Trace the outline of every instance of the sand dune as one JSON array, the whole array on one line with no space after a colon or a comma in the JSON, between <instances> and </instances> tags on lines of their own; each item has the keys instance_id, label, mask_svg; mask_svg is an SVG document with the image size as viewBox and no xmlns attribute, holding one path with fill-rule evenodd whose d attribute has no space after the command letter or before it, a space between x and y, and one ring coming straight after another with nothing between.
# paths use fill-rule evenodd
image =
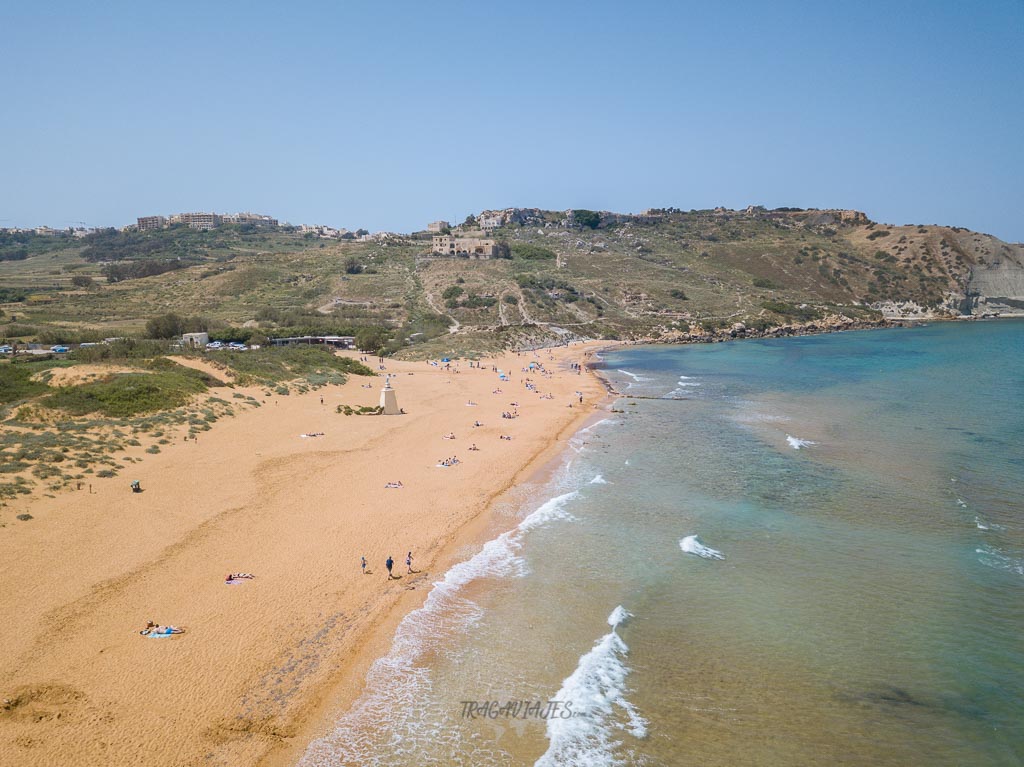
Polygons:
<instances>
[{"instance_id":1,"label":"sand dune","mask_svg":"<svg viewBox=\"0 0 1024 767\"><path fill-rule=\"evenodd\" d=\"M382 381L353 377L346 385L300 395L270 397L264 406L219 423L196 442L179 442L132 471L146 492L132 495L124 478L95 481L93 495L83 490L32 503L33 521L0 530L0 765L129 765L143 760L150 765L245 765L285 761L342 686L358 689L359 671L401 614L414 607L457 552L456 545L493 498L558 449L557 436L567 437L604 393L593 378L568 371L568 361L582 361L587 346L491 361L512 373L512 382L500 383L493 372L460 366L458 374L419 363L387 362L405 416L346 417L333 412L336 404L376 405ZM540 391L555 394L549 401L523 388L519 369L536 358L557 374L551 379L534 376ZM185 635L149 639L138 634L147 620L186 627ZM228 587L223 577L237 571L256 573L256 579ZM400 580L385 580L384 559L393 555ZM411 549L420 574L405 575L404 557ZM499 416L515 400L522 417L507 421ZM455 454L461 464L438 469L437 460ZM361 575L358 559L365 554L372 575ZM385 489L385 483L399 481L403 489ZM581 409L573 391L586 394Z\"/></svg>"}]
</instances>

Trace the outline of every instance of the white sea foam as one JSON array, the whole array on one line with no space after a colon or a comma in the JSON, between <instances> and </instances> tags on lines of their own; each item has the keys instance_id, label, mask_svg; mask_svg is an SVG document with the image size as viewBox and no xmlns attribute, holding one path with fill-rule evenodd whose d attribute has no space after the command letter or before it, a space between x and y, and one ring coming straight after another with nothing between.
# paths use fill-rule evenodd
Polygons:
<instances>
[{"instance_id":1,"label":"white sea foam","mask_svg":"<svg viewBox=\"0 0 1024 767\"><path fill-rule=\"evenodd\" d=\"M459 746L459 729L429 720L423 706L432 686L429 670L418 662L426 652L442 652L452 635L468 629L483 616L482 609L462 593L466 585L478 579L524 576L528 571L525 560L518 554L527 533L552 521L574 519L564 506L580 495L575 490L549 499L521 521L517 527L487 542L477 554L449 569L440 581L435 582L423 606L409 613L398 626L390 651L373 664L367 676L367 690L338 722L331 734L310 744L299 763L303 767L324 767L345 763L368 765L402 763L428 747L443 742L450 744L452 752Z\"/></svg>"},{"instance_id":2,"label":"white sea foam","mask_svg":"<svg viewBox=\"0 0 1024 767\"><path fill-rule=\"evenodd\" d=\"M590 479L590 484L608 484L608 483L601 474L597 474L591 481Z\"/></svg>"},{"instance_id":3,"label":"white sea foam","mask_svg":"<svg viewBox=\"0 0 1024 767\"><path fill-rule=\"evenodd\" d=\"M1008 555L1002 551L992 546L984 546L976 549L980 562L995 569L1005 570L1024 577L1024 558L1020 558Z\"/></svg>"},{"instance_id":4,"label":"white sea foam","mask_svg":"<svg viewBox=\"0 0 1024 767\"><path fill-rule=\"evenodd\" d=\"M617 371L632 378L637 382L648 382L654 380L654 379L637 375L630 371L621 369L617 369Z\"/></svg>"},{"instance_id":5,"label":"white sea foam","mask_svg":"<svg viewBox=\"0 0 1024 767\"><path fill-rule=\"evenodd\" d=\"M980 518L977 515L974 520L976 525L977 529L987 531L990 529L988 525L984 524Z\"/></svg>"},{"instance_id":6,"label":"white sea foam","mask_svg":"<svg viewBox=\"0 0 1024 767\"><path fill-rule=\"evenodd\" d=\"M816 442L795 437L787 434L786 439L789 445L795 449L799 450L799 449L817 444Z\"/></svg>"},{"instance_id":7,"label":"white sea foam","mask_svg":"<svg viewBox=\"0 0 1024 767\"><path fill-rule=\"evenodd\" d=\"M962 508L967 508L967 503L960 498L958 496L956 499L957 504Z\"/></svg>"},{"instance_id":8,"label":"white sea foam","mask_svg":"<svg viewBox=\"0 0 1024 767\"><path fill-rule=\"evenodd\" d=\"M694 381L681 381L676 383L678 387L698 387L702 385L700 382Z\"/></svg>"},{"instance_id":9,"label":"white sea foam","mask_svg":"<svg viewBox=\"0 0 1024 767\"><path fill-rule=\"evenodd\" d=\"M664 396L663 398L679 398L692 395L694 392L690 390L694 387L699 387L701 384L695 382L693 383L679 383L677 387Z\"/></svg>"},{"instance_id":10,"label":"white sea foam","mask_svg":"<svg viewBox=\"0 0 1024 767\"><path fill-rule=\"evenodd\" d=\"M679 541L680 548L683 552L701 557L707 559L724 560L725 556L721 552L700 543L696 534L685 537Z\"/></svg>"},{"instance_id":11,"label":"white sea foam","mask_svg":"<svg viewBox=\"0 0 1024 767\"><path fill-rule=\"evenodd\" d=\"M620 605L613 610L608 619L612 630L597 640L591 650L582 656L572 674L564 680L558 692L552 699L562 704L558 712L570 712L576 716L553 716L547 720L548 750L535 762L535 767L600 767L622 764L624 760L615 754L624 746L617 736L619 731L624 731L637 738L646 737L647 723L626 696L627 691L625 683L629 670L625 662L629 648L615 630L631 615Z\"/></svg>"}]
</instances>

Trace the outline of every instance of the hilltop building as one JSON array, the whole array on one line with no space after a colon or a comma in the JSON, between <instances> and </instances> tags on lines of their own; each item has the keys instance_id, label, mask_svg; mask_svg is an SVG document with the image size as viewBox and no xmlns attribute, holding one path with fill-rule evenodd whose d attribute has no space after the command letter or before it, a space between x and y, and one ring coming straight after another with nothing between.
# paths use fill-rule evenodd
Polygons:
<instances>
[{"instance_id":1,"label":"hilltop building","mask_svg":"<svg viewBox=\"0 0 1024 767\"><path fill-rule=\"evenodd\" d=\"M268 215L246 212L242 213L230 214L225 214L221 217L224 224L251 224L257 226L274 227L276 228L279 224L278 220Z\"/></svg>"},{"instance_id":2,"label":"hilltop building","mask_svg":"<svg viewBox=\"0 0 1024 767\"><path fill-rule=\"evenodd\" d=\"M432 238L433 242L431 252L435 255L454 257L462 257L474 259L490 259L496 255L496 242L490 239L474 238L462 238L451 235L436 235Z\"/></svg>"},{"instance_id":3,"label":"hilltop building","mask_svg":"<svg viewBox=\"0 0 1024 767\"><path fill-rule=\"evenodd\" d=\"M139 231L155 230L164 229L167 225L167 221L166 217L159 215L155 216L146 216L137 218L137 227Z\"/></svg>"},{"instance_id":4,"label":"hilltop building","mask_svg":"<svg viewBox=\"0 0 1024 767\"><path fill-rule=\"evenodd\" d=\"M433 232L438 233L448 229L450 229L450 223L446 221L441 220L439 221L432 222L427 225L427 232Z\"/></svg>"},{"instance_id":5,"label":"hilltop building","mask_svg":"<svg viewBox=\"0 0 1024 767\"><path fill-rule=\"evenodd\" d=\"M261 227L275 228L279 226L278 220L268 215L246 212L242 213L222 214L198 212L172 214L169 218L159 215L138 217L136 228L140 231L157 230L166 228L174 224L183 224L192 229L201 230L208 230L216 228L224 224L249 224Z\"/></svg>"},{"instance_id":6,"label":"hilltop building","mask_svg":"<svg viewBox=\"0 0 1024 767\"><path fill-rule=\"evenodd\" d=\"M220 226L222 222L222 217L216 213L194 212L189 213L181 213L170 216L169 223L174 224L178 223L187 225L189 228L197 230L209 230Z\"/></svg>"}]
</instances>

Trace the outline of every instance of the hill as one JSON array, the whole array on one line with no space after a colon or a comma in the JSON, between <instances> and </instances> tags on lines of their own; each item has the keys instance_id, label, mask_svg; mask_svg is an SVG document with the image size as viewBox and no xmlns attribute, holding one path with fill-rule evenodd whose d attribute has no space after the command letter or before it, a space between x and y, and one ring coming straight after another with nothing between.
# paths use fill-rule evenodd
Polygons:
<instances>
[{"instance_id":1,"label":"hill","mask_svg":"<svg viewBox=\"0 0 1024 767\"><path fill-rule=\"evenodd\" d=\"M105 232L79 239L38 235L0 235L1 337L46 343L72 342L124 335L145 335L148 320L171 311L228 338L301 332L355 334L360 328L385 327L388 351L407 354L476 351L569 338L673 338L731 333L789 332L806 325L871 323L889 319L1024 314L1024 247L960 228L934 225L893 226L876 223L858 211L749 208L743 211L658 209L635 215L577 210L562 212L522 209L483 212L479 215L501 225L490 235L507 246L507 258L483 260L431 256L429 234L384 235L367 242L322 239L298 233L225 227L211 231Z\"/></svg>"}]
</instances>

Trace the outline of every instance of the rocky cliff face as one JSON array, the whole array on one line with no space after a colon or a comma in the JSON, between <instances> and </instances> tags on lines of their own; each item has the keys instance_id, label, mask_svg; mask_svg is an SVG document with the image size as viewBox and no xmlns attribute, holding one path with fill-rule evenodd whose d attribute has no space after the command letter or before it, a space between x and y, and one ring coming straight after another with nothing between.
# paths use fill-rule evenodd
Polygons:
<instances>
[{"instance_id":1,"label":"rocky cliff face","mask_svg":"<svg viewBox=\"0 0 1024 767\"><path fill-rule=\"evenodd\" d=\"M881 228L872 226L849 237L866 252L876 247L874 258L889 262L909 275L922 275L929 280L925 290L908 291L902 284L883 299L870 304L889 318L922 319L932 317L1024 315L1024 245L1006 243L990 235L977 233L955 227L911 226ZM888 231L890 235L880 238L877 231Z\"/></svg>"},{"instance_id":2,"label":"rocky cliff face","mask_svg":"<svg viewBox=\"0 0 1024 767\"><path fill-rule=\"evenodd\" d=\"M971 315L990 315L994 314L1024 316L1024 249L1019 245L1012 246L1006 245L989 259L974 266L967 284L966 307Z\"/></svg>"}]
</instances>

